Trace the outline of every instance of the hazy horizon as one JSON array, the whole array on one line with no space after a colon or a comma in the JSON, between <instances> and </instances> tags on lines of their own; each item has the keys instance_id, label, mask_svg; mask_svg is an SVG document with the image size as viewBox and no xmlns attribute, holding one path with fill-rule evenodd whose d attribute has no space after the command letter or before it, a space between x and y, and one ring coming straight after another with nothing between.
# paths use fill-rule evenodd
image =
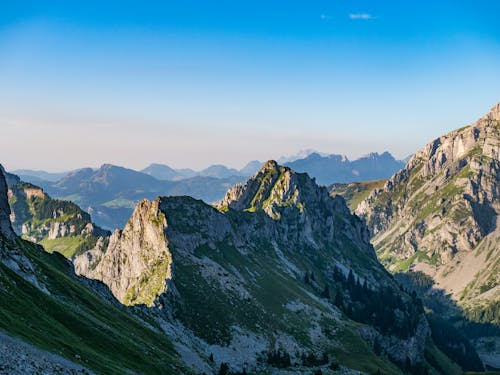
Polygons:
<instances>
[{"instance_id":1,"label":"hazy horizon","mask_svg":"<svg viewBox=\"0 0 500 375\"><path fill-rule=\"evenodd\" d=\"M93 165L82 165L67 169L52 169L46 168L18 167L14 168L7 164L1 163L8 172L11 172L19 170L28 170L55 173L62 173L85 168L97 169L104 165L108 164L140 171L153 164L167 165L168 166L175 169L191 169L195 171L200 171L206 168L216 165L223 165L229 168L241 169L251 162L255 161L259 161L263 163L269 160L274 160L278 161L284 158L294 160L301 159L307 157L303 153L307 151L307 156L313 153L318 153L323 156L328 155L340 155L345 156L352 161L368 155L371 153L376 153L381 154L388 151L396 160L402 160L412 155L412 153L400 158L395 156L393 153L388 150L374 151L368 152L358 155L352 157L348 155L335 153L336 152L329 153L318 150L306 149L308 150L300 150L293 154L282 155L278 157L272 157L265 159L252 159L247 161L242 164L238 164L212 163L209 161L197 167L193 167L188 165L182 165L178 166L170 163L167 161L153 161L144 165L140 165L137 167L130 165L111 163L106 161Z\"/></svg>"},{"instance_id":2,"label":"hazy horizon","mask_svg":"<svg viewBox=\"0 0 500 375\"><path fill-rule=\"evenodd\" d=\"M66 170L109 163L140 169L153 162L198 169L217 163L239 168L251 160L266 160L292 154L302 149L316 149L326 153L345 154L353 159L369 152L389 150L398 160L413 153L438 136L474 122L500 100L500 31L496 19L500 4L490 1L427 1L411 4L392 1L373 2L361 0L357 2L254 2L250 5L231 2L213 4L194 2L95 2L18 2L5 4L0 19L0 124L3 133L0 139L1 161L10 169Z\"/></svg>"}]
</instances>

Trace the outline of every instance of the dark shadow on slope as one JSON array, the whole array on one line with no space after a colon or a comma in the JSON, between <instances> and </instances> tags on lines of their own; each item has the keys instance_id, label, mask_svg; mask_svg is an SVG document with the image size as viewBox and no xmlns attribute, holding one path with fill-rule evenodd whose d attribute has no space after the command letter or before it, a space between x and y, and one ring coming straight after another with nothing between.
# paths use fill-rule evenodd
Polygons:
<instances>
[{"instance_id":1,"label":"dark shadow on slope","mask_svg":"<svg viewBox=\"0 0 500 375\"><path fill-rule=\"evenodd\" d=\"M422 272L412 272L395 274L395 276L402 288L417 295L423 302L427 310L426 314L430 325L433 339L437 346L446 354L462 367L464 371L484 371L483 364L470 340L475 340L481 338L489 338L500 337L500 326L486 322L486 317L491 321L496 321L491 316L465 311L452 300L450 296L445 294L443 290L433 288L434 284L432 278ZM500 314L500 309L492 308L492 314Z\"/></svg>"},{"instance_id":2,"label":"dark shadow on slope","mask_svg":"<svg viewBox=\"0 0 500 375\"><path fill-rule=\"evenodd\" d=\"M466 194L465 197L471 204L472 209L474 218L479 225L483 236L493 232L496 228L497 216L496 212L493 208L489 202L481 203L476 202Z\"/></svg>"}]
</instances>

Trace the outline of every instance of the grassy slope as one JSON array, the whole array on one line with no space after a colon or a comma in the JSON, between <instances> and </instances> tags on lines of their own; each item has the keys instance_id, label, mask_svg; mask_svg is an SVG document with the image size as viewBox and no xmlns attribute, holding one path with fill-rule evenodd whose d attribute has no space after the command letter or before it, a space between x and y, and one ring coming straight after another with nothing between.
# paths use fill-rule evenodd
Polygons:
<instances>
[{"instance_id":1,"label":"grassy slope","mask_svg":"<svg viewBox=\"0 0 500 375\"><path fill-rule=\"evenodd\" d=\"M382 188L388 179L383 179L381 180L367 181L351 183L347 184L336 184L331 187L330 192L331 196L337 195L341 195L346 201L351 211L355 210L361 201L365 200L374 189Z\"/></svg>"},{"instance_id":2,"label":"grassy slope","mask_svg":"<svg viewBox=\"0 0 500 375\"><path fill-rule=\"evenodd\" d=\"M81 236L71 236L67 237L64 237L53 239L44 238L38 243L45 248L46 251L50 253L57 252L61 254L67 258L71 258L75 253L77 249L83 242Z\"/></svg>"},{"instance_id":3,"label":"grassy slope","mask_svg":"<svg viewBox=\"0 0 500 375\"><path fill-rule=\"evenodd\" d=\"M310 340L311 316L304 311L300 312L291 311L284 306L293 300L312 307L325 314L329 313L331 308L327 307L311 296L317 292L300 281L277 268L278 263L269 245L261 244L259 253L250 253L244 256L228 244L218 243L216 251L204 246L197 249L195 254L200 257L206 256L220 264L227 270L236 269L246 280L253 298L247 302L230 297L215 284L208 283L199 273L199 267L185 260L176 260L176 287L186 301L198 301L198 303L190 303L180 310L179 318L199 335L210 342L227 342L230 337L230 327L234 324L265 335L281 331L293 336L304 346L314 348ZM385 374L400 374L399 369L386 358L376 356L371 348L357 333L358 325L346 319L339 322L325 317L319 322L323 332L331 332L331 345L322 349L345 366L370 373L380 370ZM319 269L315 273L321 275Z\"/></svg>"},{"instance_id":4,"label":"grassy slope","mask_svg":"<svg viewBox=\"0 0 500 375\"><path fill-rule=\"evenodd\" d=\"M304 347L317 352L326 352L345 366L369 373L375 373L380 370L385 374L401 374L400 370L384 356L378 357L373 350L360 336L358 330L360 325L344 317L340 320L331 318L333 307L323 299L319 298L319 293L325 284L325 265L340 255L339 249L298 249L286 252L286 244L280 244L286 256L298 267L301 273L308 271L316 275L313 285L305 283L301 277L292 275L282 269L284 262L278 256L271 243L256 239L246 245L247 253L243 254L235 247L230 239L213 243L213 246L201 245L194 250L194 256L200 260L207 258L223 267L219 272L219 277L225 273L244 280L244 286L252 296L249 300L242 299L223 289L216 280L204 278L199 264L177 253L173 241L169 245L172 251L176 271L174 279L177 290L182 298L176 316L199 336L211 343L227 343L230 339L231 326L235 325L267 337L272 344L276 333L282 332L293 337ZM195 201L187 205L177 205L166 213L171 231L188 234L196 230L187 224L203 221L207 207L200 202L194 210ZM353 268L361 274L368 269L375 271L375 261L358 249L352 249L349 253L353 262ZM230 210L225 214L230 216L233 227L240 227L253 218L258 228L258 218L265 215L261 212L249 213ZM317 323L329 341L319 347L311 342L311 329ZM290 301L307 306L305 310L293 311L285 307ZM448 368L454 366L441 352L440 357ZM311 310L315 310L323 317L319 320ZM348 239L343 240L344 247L348 245ZM211 230L203 227L202 232Z\"/></svg>"},{"instance_id":5,"label":"grassy slope","mask_svg":"<svg viewBox=\"0 0 500 375\"><path fill-rule=\"evenodd\" d=\"M39 347L58 354L75 361L75 355L81 356L82 364L98 373L107 374L120 374L128 370L141 373L178 373L182 366L170 342L162 335L151 330L123 309L118 308L98 297L72 275L72 271L66 260L62 256L47 254L28 242L18 241L24 253L36 267L39 279L49 288L50 296L44 293L0 263L0 328L25 340Z\"/></svg>"}]
</instances>

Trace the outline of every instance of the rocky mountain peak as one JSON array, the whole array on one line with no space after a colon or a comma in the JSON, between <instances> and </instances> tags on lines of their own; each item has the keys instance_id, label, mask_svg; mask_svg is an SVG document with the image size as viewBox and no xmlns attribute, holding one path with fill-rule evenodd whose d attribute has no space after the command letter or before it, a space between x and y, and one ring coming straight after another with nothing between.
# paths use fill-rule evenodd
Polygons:
<instances>
[{"instance_id":1,"label":"rocky mountain peak","mask_svg":"<svg viewBox=\"0 0 500 375\"><path fill-rule=\"evenodd\" d=\"M500 121L500 102L499 102L491 108L490 112L486 115L487 118L494 121Z\"/></svg>"},{"instance_id":2,"label":"rocky mountain peak","mask_svg":"<svg viewBox=\"0 0 500 375\"><path fill-rule=\"evenodd\" d=\"M302 215L308 208L310 210L318 204L332 201L326 189L318 186L314 180L304 173L297 173L288 167L280 166L274 159L266 162L260 170L244 184L238 184L228 191L223 199L215 205L220 209L225 209L229 208L240 211L246 210L252 212L262 210L275 219L279 219L287 212L297 211Z\"/></svg>"},{"instance_id":3,"label":"rocky mountain peak","mask_svg":"<svg viewBox=\"0 0 500 375\"><path fill-rule=\"evenodd\" d=\"M145 200L139 202L123 231L116 230L111 236L107 248L103 242L97 243L94 248L74 258L75 272L106 283L116 298L125 304L143 304L151 306L159 295L165 292L172 273L171 268L172 259L164 231L167 225L166 218L159 208L160 198L153 201Z\"/></svg>"},{"instance_id":4,"label":"rocky mountain peak","mask_svg":"<svg viewBox=\"0 0 500 375\"><path fill-rule=\"evenodd\" d=\"M267 171L277 171L279 168L279 164L274 160L267 160L269 161L265 162L261 169L258 173L261 173Z\"/></svg>"},{"instance_id":5,"label":"rocky mountain peak","mask_svg":"<svg viewBox=\"0 0 500 375\"><path fill-rule=\"evenodd\" d=\"M299 241L309 242L313 247L318 247L320 242L331 241L343 227L345 222L349 221L348 227L354 225L355 230L348 235L355 234L356 241L363 246L370 255L374 255L373 249L369 243L369 237L367 228L361 220L350 213L345 200L339 196L333 197L329 196L327 188L316 185L315 179L310 178L306 173L297 173L288 167L282 166L274 161L268 161L257 174L252 177L244 184L238 184L228 191L223 199L214 205L222 212L229 210L252 212L262 212L278 223L277 227L285 237L294 238Z\"/></svg>"}]
</instances>

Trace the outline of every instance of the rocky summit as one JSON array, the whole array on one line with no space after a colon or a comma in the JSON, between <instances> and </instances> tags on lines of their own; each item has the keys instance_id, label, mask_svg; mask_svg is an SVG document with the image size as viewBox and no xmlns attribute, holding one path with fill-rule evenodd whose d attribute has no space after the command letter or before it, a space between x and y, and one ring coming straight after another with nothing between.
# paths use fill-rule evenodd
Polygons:
<instances>
[{"instance_id":1,"label":"rocky summit","mask_svg":"<svg viewBox=\"0 0 500 375\"><path fill-rule=\"evenodd\" d=\"M500 104L496 104L489 113L474 124L451 132L431 142L413 156L404 169L394 175L383 188L374 190L368 198L359 205L356 212L365 217L380 259L393 272L412 270L424 272L432 277L436 286L452 296L456 303L467 309L480 309L497 305L500 300L500 150ZM487 319L498 320L498 308L495 316Z\"/></svg>"},{"instance_id":2,"label":"rocky summit","mask_svg":"<svg viewBox=\"0 0 500 375\"><path fill-rule=\"evenodd\" d=\"M146 310L148 315L162 325L164 333L171 338L184 361L196 372L212 373L225 366L232 371L295 371L299 373L340 368L347 372L354 371L398 373L406 366L417 371L432 367L433 358L446 358L432 343L429 328L420 302L404 292L378 262L364 222L350 213L342 197L330 197L327 189L319 186L308 176L269 161L249 180L230 189L222 200L212 206L189 197L160 197L152 201L145 200L138 204L124 229L113 233L107 246L97 246L77 256L73 261L78 274L104 282L121 303ZM457 371L447 358L444 365Z\"/></svg>"},{"instance_id":3,"label":"rocky summit","mask_svg":"<svg viewBox=\"0 0 500 375\"><path fill-rule=\"evenodd\" d=\"M100 280L107 285L118 300L127 305L144 304L151 307L154 302L166 289L166 283L171 277L171 269L172 259L164 231L166 224L165 216L159 209L159 199L152 202L145 200L138 204L126 226L123 230L117 230L105 241L99 241L94 248L76 257L74 261L76 272L90 278Z\"/></svg>"}]
</instances>

